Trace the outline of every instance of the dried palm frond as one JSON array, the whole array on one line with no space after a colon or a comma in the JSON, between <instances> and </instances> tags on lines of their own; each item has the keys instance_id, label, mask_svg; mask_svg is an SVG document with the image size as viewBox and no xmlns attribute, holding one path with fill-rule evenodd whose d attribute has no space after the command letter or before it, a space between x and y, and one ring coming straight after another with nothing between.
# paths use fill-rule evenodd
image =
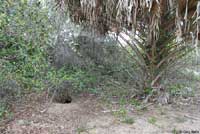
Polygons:
<instances>
[{"instance_id":1,"label":"dried palm frond","mask_svg":"<svg viewBox=\"0 0 200 134\"><path fill-rule=\"evenodd\" d=\"M140 28L140 24L148 26L148 27L152 33L153 38L157 38L159 30L159 26L161 23L166 26L171 25L170 30L176 25L177 29L177 36L181 36L183 31L182 30L184 26L184 33L189 27L189 22L196 10L197 0L56 0L59 6L66 7L73 21L77 23L81 23L86 20L90 24L99 27L99 23L103 23L102 26L106 26L110 28L114 26L119 28L124 27L134 30L138 30ZM167 13L171 14L171 18L167 20L164 18ZM107 29L103 32L106 32L111 29ZM176 8L176 13L174 12ZM175 21L176 19L176 23L174 23Z\"/></svg>"},{"instance_id":2,"label":"dried palm frond","mask_svg":"<svg viewBox=\"0 0 200 134\"><path fill-rule=\"evenodd\" d=\"M200 21L200 2L196 0L56 0L59 5L67 10L73 22L81 24L86 22L88 24L98 31L100 34L104 34L108 31L112 31L117 33L119 37L121 32L125 32L132 40L131 42L122 37L121 38L130 46L137 56L136 60L138 65L140 65L141 69L146 72L147 78L150 79L150 86L156 86L159 82L161 77L166 68L175 62L179 58L183 56L189 51L194 48L194 45L191 45L190 40L194 40L192 41L197 49L199 42L200 29L199 31Z\"/></svg>"}]
</instances>

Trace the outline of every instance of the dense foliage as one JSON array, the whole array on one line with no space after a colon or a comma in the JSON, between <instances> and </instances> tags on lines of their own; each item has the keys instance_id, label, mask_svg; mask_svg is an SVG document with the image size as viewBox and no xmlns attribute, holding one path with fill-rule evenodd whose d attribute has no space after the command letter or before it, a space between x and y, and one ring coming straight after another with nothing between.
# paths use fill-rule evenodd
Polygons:
<instances>
[{"instance_id":1,"label":"dense foliage","mask_svg":"<svg viewBox=\"0 0 200 134\"><path fill-rule=\"evenodd\" d=\"M47 15L47 9L43 8L41 10L41 6L38 2L33 3L29 3L26 1L22 1L18 2L14 1L1 1L1 20L0 27L1 31L0 35L1 49L1 67L4 72L1 72L2 78L5 80L6 77L10 77L10 79L18 79L17 81L22 82L24 87L27 89L34 87L38 87L42 82L38 79L43 75L44 71L43 71L47 66L45 57L47 45L49 40L48 40L53 27L52 27Z\"/></svg>"},{"instance_id":2,"label":"dense foliage","mask_svg":"<svg viewBox=\"0 0 200 134\"><path fill-rule=\"evenodd\" d=\"M67 80L74 82L74 86L81 90L86 87L87 83L92 83L89 81L94 81L90 74L79 69L74 69L67 71L66 69L62 68L58 70L51 66L49 58L49 49L55 45L55 34L59 25L56 21L56 12L57 11L53 12L54 8L50 9L41 2L37 1L32 2L25 0L16 1L14 0L1 0L0 3L0 98L0 117L7 114L7 104L21 96L26 92L33 91L41 91L50 87L53 86L59 85L62 81Z\"/></svg>"},{"instance_id":3,"label":"dense foliage","mask_svg":"<svg viewBox=\"0 0 200 134\"><path fill-rule=\"evenodd\" d=\"M101 75L110 75L116 72L115 78L127 81L126 73L121 76L122 66L128 63L124 62L120 63L123 58L125 62L125 57L115 44L106 46L107 44L96 43L95 48L94 47L94 42L90 42L95 38L88 38L89 42L85 42L83 46L84 41L78 40L79 36L75 38L71 38L71 41L64 41L69 40L72 29L76 32L76 27L69 24L67 28L65 23L67 17L60 16L59 12L55 10L54 5L49 1L47 2L22 0L18 1L12 0L6 0L4 1L0 1L0 98L0 118L8 113L8 104L12 103L15 100L19 100L26 93L38 91L42 91L57 87L65 80L72 82L74 88L73 92L89 91L95 93L97 93L98 82L103 81L105 76L97 77ZM76 66L74 63L80 60L81 65ZM69 31L65 35L64 31ZM63 62L60 67L60 62ZM87 46L87 49L83 48Z\"/></svg>"}]
</instances>

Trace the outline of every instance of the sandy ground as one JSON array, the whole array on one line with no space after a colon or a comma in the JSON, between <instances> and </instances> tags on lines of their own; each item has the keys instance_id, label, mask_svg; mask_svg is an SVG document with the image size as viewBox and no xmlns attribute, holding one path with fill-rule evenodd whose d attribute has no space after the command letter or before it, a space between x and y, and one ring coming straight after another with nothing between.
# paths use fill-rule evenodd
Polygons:
<instances>
[{"instance_id":1,"label":"sandy ground","mask_svg":"<svg viewBox=\"0 0 200 134\"><path fill-rule=\"evenodd\" d=\"M94 96L90 95L77 97L72 103L68 104L51 104L44 102L37 101L38 103L34 102L28 106L21 106L21 108L18 107L19 114L15 118L7 124L1 132L3 134L169 134L182 131L184 133L200 133L200 103L196 99L195 103L185 104L176 104L164 106L153 105L149 105L146 110L139 111L133 108L126 107L127 111L127 117L134 119L133 124L123 123L121 120L122 118L116 116L112 111L117 111L119 107L117 106L105 107L104 103Z\"/></svg>"}]
</instances>

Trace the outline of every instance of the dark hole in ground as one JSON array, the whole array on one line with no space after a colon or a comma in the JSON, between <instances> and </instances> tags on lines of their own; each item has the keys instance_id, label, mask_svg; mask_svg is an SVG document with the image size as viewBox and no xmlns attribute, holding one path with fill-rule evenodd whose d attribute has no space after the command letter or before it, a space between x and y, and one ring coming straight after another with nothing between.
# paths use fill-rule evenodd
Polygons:
<instances>
[{"instance_id":1,"label":"dark hole in ground","mask_svg":"<svg viewBox=\"0 0 200 134\"><path fill-rule=\"evenodd\" d=\"M63 99L64 98L55 100L56 103L67 104L71 103L72 101L72 99L69 95L67 98Z\"/></svg>"},{"instance_id":2,"label":"dark hole in ground","mask_svg":"<svg viewBox=\"0 0 200 134\"><path fill-rule=\"evenodd\" d=\"M66 99L65 102L66 103L71 103L72 102L72 98L70 96L70 99Z\"/></svg>"}]
</instances>

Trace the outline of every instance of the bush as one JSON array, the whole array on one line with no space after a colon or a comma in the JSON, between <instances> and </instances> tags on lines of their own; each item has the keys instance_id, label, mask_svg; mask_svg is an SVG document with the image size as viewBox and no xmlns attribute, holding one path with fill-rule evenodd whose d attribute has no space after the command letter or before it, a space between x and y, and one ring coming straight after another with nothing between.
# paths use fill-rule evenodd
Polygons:
<instances>
[{"instance_id":1,"label":"bush","mask_svg":"<svg viewBox=\"0 0 200 134\"><path fill-rule=\"evenodd\" d=\"M45 75L49 65L48 61L46 59L47 53L46 51L52 41L51 34L53 32L54 28L49 18L49 10L45 7L38 1L31 2L26 0L22 0L18 1L14 0L1 0L0 3L0 96L1 100L0 105L0 117L6 115L5 112L8 107L9 102L16 99L26 90L32 91L45 89Z\"/></svg>"},{"instance_id":2,"label":"bush","mask_svg":"<svg viewBox=\"0 0 200 134\"><path fill-rule=\"evenodd\" d=\"M18 82L14 80L7 80L7 79L1 83L0 84L0 95L1 99L9 98L12 99L15 97L20 95L22 89L21 88L19 84L20 83L16 83Z\"/></svg>"},{"instance_id":3,"label":"bush","mask_svg":"<svg viewBox=\"0 0 200 134\"><path fill-rule=\"evenodd\" d=\"M1 46L0 55L0 63L1 73L4 81L8 77L13 77L22 87L26 89L30 89L41 88L42 85L41 80L41 76L44 76L45 71L49 63L46 60L46 50L49 44L50 34L53 30L53 27L48 17L48 12L47 8L42 7L41 3L37 2L29 2L25 0L19 1L11 0L9 1L0 1L0 42Z\"/></svg>"}]
</instances>

